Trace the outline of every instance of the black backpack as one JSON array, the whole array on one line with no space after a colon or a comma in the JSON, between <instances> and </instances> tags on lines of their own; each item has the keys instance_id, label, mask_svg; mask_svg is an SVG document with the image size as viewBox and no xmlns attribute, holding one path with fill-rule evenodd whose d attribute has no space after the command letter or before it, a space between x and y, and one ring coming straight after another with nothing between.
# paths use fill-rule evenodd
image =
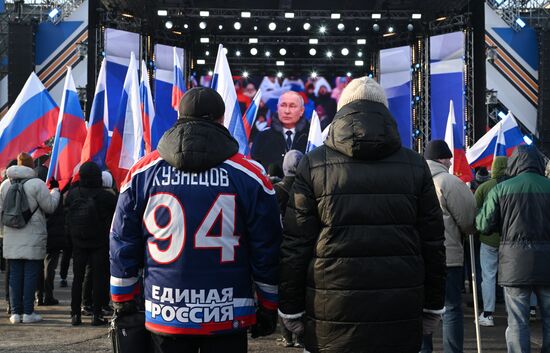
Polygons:
<instances>
[{"instance_id":1,"label":"black backpack","mask_svg":"<svg viewBox=\"0 0 550 353\"><path fill-rule=\"evenodd\" d=\"M11 184L4 199L2 214L2 223L6 226L13 228L24 228L38 208L38 205L35 210L31 212L28 201L27 196L24 190L24 184L30 179L11 179Z\"/></svg>"},{"instance_id":2,"label":"black backpack","mask_svg":"<svg viewBox=\"0 0 550 353\"><path fill-rule=\"evenodd\" d=\"M98 227L101 223L101 219L97 207L95 199L97 192L83 193L79 187L78 197L73 200L69 205L67 219L70 235L74 240L88 243L94 239L98 238Z\"/></svg>"}]
</instances>

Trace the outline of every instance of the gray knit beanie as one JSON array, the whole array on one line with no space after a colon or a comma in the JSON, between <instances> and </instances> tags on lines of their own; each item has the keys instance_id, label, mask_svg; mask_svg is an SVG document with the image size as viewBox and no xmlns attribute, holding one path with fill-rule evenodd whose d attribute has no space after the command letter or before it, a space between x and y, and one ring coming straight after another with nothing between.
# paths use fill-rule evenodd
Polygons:
<instances>
[{"instance_id":1,"label":"gray knit beanie","mask_svg":"<svg viewBox=\"0 0 550 353\"><path fill-rule=\"evenodd\" d=\"M283 162L283 168L284 176L294 176L296 173L297 168L299 163L303 156L302 152L298 150L290 150L285 154Z\"/></svg>"},{"instance_id":2,"label":"gray knit beanie","mask_svg":"<svg viewBox=\"0 0 550 353\"><path fill-rule=\"evenodd\" d=\"M343 106L356 100L367 100L381 103L388 107L388 102L383 88L373 79L367 76L365 76L353 80L346 86L341 95L337 105L337 110L340 110Z\"/></svg>"}]
</instances>

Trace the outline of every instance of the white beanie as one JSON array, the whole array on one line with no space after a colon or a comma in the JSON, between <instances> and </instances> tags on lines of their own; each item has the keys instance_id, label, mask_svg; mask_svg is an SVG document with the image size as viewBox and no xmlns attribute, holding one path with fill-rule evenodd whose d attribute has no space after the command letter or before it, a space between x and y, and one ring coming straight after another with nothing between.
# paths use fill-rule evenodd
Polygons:
<instances>
[{"instance_id":1,"label":"white beanie","mask_svg":"<svg viewBox=\"0 0 550 353\"><path fill-rule=\"evenodd\" d=\"M102 171L102 187L107 188L112 188L113 186L113 178L110 172L106 171Z\"/></svg>"},{"instance_id":2,"label":"white beanie","mask_svg":"<svg viewBox=\"0 0 550 353\"><path fill-rule=\"evenodd\" d=\"M388 107L388 102L383 88L373 79L367 76L365 76L353 80L346 86L341 95L337 105L337 110L340 110L343 106L356 100L366 100L381 103Z\"/></svg>"}]
</instances>

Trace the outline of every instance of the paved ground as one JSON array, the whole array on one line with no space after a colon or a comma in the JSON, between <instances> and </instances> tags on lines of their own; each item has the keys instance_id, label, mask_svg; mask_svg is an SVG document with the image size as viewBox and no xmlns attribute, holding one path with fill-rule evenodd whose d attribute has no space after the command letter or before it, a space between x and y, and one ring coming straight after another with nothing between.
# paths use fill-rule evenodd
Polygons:
<instances>
[{"instance_id":1,"label":"paved ground","mask_svg":"<svg viewBox=\"0 0 550 353\"><path fill-rule=\"evenodd\" d=\"M90 327L90 319L83 316L83 325L79 327L71 327L69 314L70 288L55 288L55 295L60 301L60 305L49 307L38 307L37 311L43 316L44 321L36 324L24 324L14 325L10 324L5 310L6 306L4 290L4 273L0 273L0 352L19 352L23 353L46 352L111 352L110 340L107 336L107 327ZM501 304L497 309L496 326L492 328L481 327L483 352L507 352L504 338L505 322L504 309ZM277 334L269 337L249 341L249 352L254 353L266 352L273 353L302 353L301 349L287 349L276 345ZM476 352L476 344L472 309L465 305L466 316L465 321L465 352ZM541 326L539 321L532 324L533 343L532 352L540 351L541 339ZM440 332L434 338L434 352L442 352ZM59 278L54 282L59 285Z\"/></svg>"}]
</instances>

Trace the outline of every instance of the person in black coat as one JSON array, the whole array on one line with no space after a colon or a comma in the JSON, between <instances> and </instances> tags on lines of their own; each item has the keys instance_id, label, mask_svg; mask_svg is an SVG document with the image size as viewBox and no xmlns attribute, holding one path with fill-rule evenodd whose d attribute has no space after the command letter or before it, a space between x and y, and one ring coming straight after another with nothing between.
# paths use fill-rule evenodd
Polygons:
<instances>
[{"instance_id":1,"label":"person in black coat","mask_svg":"<svg viewBox=\"0 0 550 353\"><path fill-rule=\"evenodd\" d=\"M293 91L289 91L282 94L279 99L277 110L278 116L274 118L269 129L263 131L257 134L252 145L251 154L252 159L260 162L266 170L273 164L277 164L282 168L282 162L285 155L289 150L293 149L305 152L309 130L309 126L305 118L302 116L304 112L304 102L302 96Z\"/></svg>"},{"instance_id":2,"label":"person in black coat","mask_svg":"<svg viewBox=\"0 0 550 353\"><path fill-rule=\"evenodd\" d=\"M70 190L65 200L65 209L68 229L73 247L73 270L74 276L71 293L71 317L73 326L81 324L81 309L82 287L87 264L90 264L92 271L93 294L92 296L93 306L92 325L102 325L108 323L103 319L102 311L109 288L109 283L105 275L109 270L108 250L109 246L109 231L117 200L116 195L102 187L102 176L100 168L94 162L87 162L81 165L79 172L79 184Z\"/></svg>"},{"instance_id":3,"label":"person in black coat","mask_svg":"<svg viewBox=\"0 0 550 353\"><path fill-rule=\"evenodd\" d=\"M336 115L325 143L307 154L300 162L285 214L279 289L279 314L287 328L296 333L304 330L305 349L312 353L376 353L418 353L423 332L433 332L443 311L445 288L445 258L443 218L429 169L423 157L412 150L402 147L395 120L389 111L383 89L372 78L362 77L351 82L343 92Z\"/></svg>"}]
</instances>

